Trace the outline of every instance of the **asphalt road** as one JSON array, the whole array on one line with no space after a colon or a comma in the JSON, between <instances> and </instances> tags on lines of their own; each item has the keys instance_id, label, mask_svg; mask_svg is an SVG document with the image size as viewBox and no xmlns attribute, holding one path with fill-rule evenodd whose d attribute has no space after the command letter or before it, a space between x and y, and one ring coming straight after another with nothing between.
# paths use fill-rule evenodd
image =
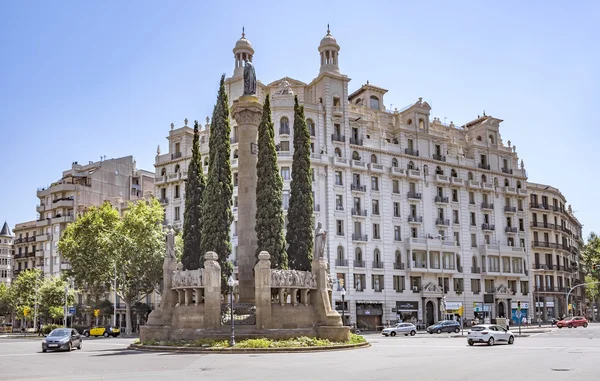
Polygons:
<instances>
[{"instance_id":1,"label":"asphalt road","mask_svg":"<svg viewBox=\"0 0 600 381\"><path fill-rule=\"evenodd\" d=\"M69 353L41 353L39 340L28 339L0 339L0 380L84 380L88 381L99 380L245 380L277 381L314 380L380 380L405 379L459 381L479 378L489 381L505 381L509 379L552 380L597 379L600 374L600 324L591 324L588 328L564 329L517 339L514 345L479 346L469 347L464 338L451 337L447 334L386 338L376 335L366 335L373 346L366 349L312 353L246 355L149 353L132 351L125 348L133 339L113 338L85 339L82 350Z\"/></svg>"}]
</instances>

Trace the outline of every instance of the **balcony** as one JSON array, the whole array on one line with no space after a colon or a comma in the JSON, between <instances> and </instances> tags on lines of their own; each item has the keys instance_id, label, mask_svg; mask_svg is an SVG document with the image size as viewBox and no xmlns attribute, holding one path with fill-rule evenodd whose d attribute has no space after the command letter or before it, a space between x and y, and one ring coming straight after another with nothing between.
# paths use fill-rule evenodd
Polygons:
<instances>
[{"instance_id":1,"label":"balcony","mask_svg":"<svg viewBox=\"0 0 600 381\"><path fill-rule=\"evenodd\" d=\"M440 203L447 204L449 201L448 197L438 196L436 196L434 200L436 204L437 203Z\"/></svg>"},{"instance_id":2,"label":"balcony","mask_svg":"<svg viewBox=\"0 0 600 381\"><path fill-rule=\"evenodd\" d=\"M366 187L365 185L355 184L351 184L351 190L354 191L362 192L366 192Z\"/></svg>"},{"instance_id":3,"label":"balcony","mask_svg":"<svg viewBox=\"0 0 600 381\"><path fill-rule=\"evenodd\" d=\"M280 157L291 157L292 155L290 151L277 151L277 156Z\"/></svg>"},{"instance_id":4,"label":"balcony","mask_svg":"<svg viewBox=\"0 0 600 381\"><path fill-rule=\"evenodd\" d=\"M38 242L44 242L49 240L50 239L50 235L48 234L41 234L36 237L36 238Z\"/></svg>"},{"instance_id":5,"label":"balcony","mask_svg":"<svg viewBox=\"0 0 600 381\"><path fill-rule=\"evenodd\" d=\"M405 153L406 155L419 156L419 151L411 148L405 148Z\"/></svg>"},{"instance_id":6,"label":"balcony","mask_svg":"<svg viewBox=\"0 0 600 381\"><path fill-rule=\"evenodd\" d=\"M314 205L314 209L313 207L314 212L320 212L320 204L318 204Z\"/></svg>"},{"instance_id":7,"label":"balcony","mask_svg":"<svg viewBox=\"0 0 600 381\"><path fill-rule=\"evenodd\" d=\"M359 138L355 138L351 137L349 141L349 142L351 145L355 145L362 146L363 144L363 139Z\"/></svg>"},{"instance_id":8,"label":"balcony","mask_svg":"<svg viewBox=\"0 0 600 381\"><path fill-rule=\"evenodd\" d=\"M343 111L342 106L332 106L332 113L334 117L340 117L343 115Z\"/></svg>"},{"instance_id":9,"label":"balcony","mask_svg":"<svg viewBox=\"0 0 600 381\"><path fill-rule=\"evenodd\" d=\"M338 166L348 166L348 159L336 156L334 162L335 165ZM342 185L341 183L340 185Z\"/></svg>"},{"instance_id":10,"label":"balcony","mask_svg":"<svg viewBox=\"0 0 600 381\"><path fill-rule=\"evenodd\" d=\"M174 160L182 157L182 152L176 152L171 154L171 160Z\"/></svg>"},{"instance_id":11,"label":"balcony","mask_svg":"<svg viewBox=\"0 0 600 381\"><path fill-rule=\"evenodd\" d=\"M510 213L516 213L516 207L510 206L505 206L504 209L505 212Z\"/></svg>"},{"instance_id":12,"label":"balcony","mask_svg":"<svg viewBox=\"0 0 600 381\"><path fill-rule=\"evenodd\" d=\"M394 269L399 270L404 270L405 268L405 267L404 263L399 263L395 262L394 265Z\"/></svg>"},{"instance_id":13,"label":"balcony","mask_svg":"<svg viewBox=\"0 0 600 381\"><path fill-rule=\"evenodd\" d=\"M470 180L467 182L467 186L471 188L479 188L481 187L480 182L474 180Z\"/></svg>"},{"instance_id":14,"label":"balcony","mask_svg":"<svg viewBox=\"0 0 600 381\"><path fill-rule=\"evenodd\" d=\"M366 235L355 233L353 233L352 236L352 240L354 241L358 241L365 242L368 240L368 236Z\"/></svg>"},{"instance_id":15,"label":"balcony","mask_svg":"<svg viewBox=\"0 0 600 381\"><path fill-rule=\"evenodd\" d=\"M452 177L451 175L450 180L451 184L456 185L463 185L464 183L463 179L456 177Z\"/></svg>"},{"instance_id":16,"label":"balcony","mask_svg":"<svg viewBox=\"0 0 600 381\"><path fill-rule=\"evenodd\" d=\"M345 142L345 137L344 135L336 134L332 134L331 137L332 141L335 142Z\"/></svg>"},{"instance_id":17,"label":"balcony","mask_svg":"<svg viewBox=\"0 0 600 381\"><path fill-rule=\"evenodd\" d=\"M421 171L417 169L409 169L407 170L408 176L409 178L420 179L421 175Z\"/></svg>"},{"instance_id":18,"label":"balcony","mask_svg":"<svg viewBox=\"0 0 600 381\"><path fill-rule=\"evenodd\" d=\"M384 267L384 262L377 261L373 261L372 264L372 268L383 269Z\"/></svg>"},{"instance_id":19,"label":"balcony","mask_svg":"<svg viewBox=\"0 0 600 381\"><path fill-rule=\"evenodd\" d=\"M518 233L518 229L517 227L513 227L507 226L505 229L505 233L515 234Z\"/></svg>"},{"instance_id":20,"label":"balcony","mask_svg":"<svg viewBox=\"0 0 600 381\"><path fill-rule=\"evenodd\" d=\"M37 249L35 253L35 257L39 258L43 258L44 256L44 250Z\"/></svg>"},{"instance_id":21,"label":"balcony","mask_svg":"<svg viewBox=\"0 0 600 381\"><path fill-rule=\"evenodd\" d=\"M383 165L374 163L369 163L368 166L369 170L373 172L383 172Z\"/></svg>"},{"instance_id":22,"label":"balcony","mask_svg":"<svg viewBox=\"0 0 600 381\"><path fill-rule=\"evenodd\" d=\"M483 223L482 226L482 230L485 231L494 231L496 226L488 223Z\"/></svg>"},{"instance_id":23,"label":"balcony","mask_svg":"<svg viewBox=\"0 0 600 381\"><path fill-rule=\"evenodd\" d=\"M238 143L239 138L236 136L234 136L230 138L230 143L233 144Z\"/></svg>"},{"instance_id":24,"label":"balcony","mask_svg":"<svg viewBox=\"0 0 600 381\"><path fill-rule=\"evenodd\" d=\"M367 165L365 162L358 160L352 160L352 162L351 163L353 168L366 169L367 169Z\"/></svg>"},{"instance_id":25,"label":"balcony","mask_svg":"<svg viewBox=\"0 0 600 381\"><path fill-rule=\"evenodd\" d=\"M336 262L336 266L341 267L348 267L348 260L346 259L341 259L337 258L335 264Z\"/></svg>"},{"instance_id":26,"label":"balcony","mask_svg":"<svg viewBox=\"0 0 600 381\"><path fill-rule=\"evenodd\" d=\"M51 220L50 218L43 218L41 219L36 221L36 227L43 227L49 225Z\"/></svg>"},{"instance_id":27,"label":"balcony","mask_svg":"<svg viewBox=\"0 0 600 381\"><path fill-rule=\"evenodd\" d=\"M351 215L354 216L361 216L366 217L367 215L367 210L365 209L357 209L353 208L351 211Z\"/></svg>"},{"instance_id":28,"label":"balcony","mask_svg":"<svg viewBox=\"0 0 600 381\"><path fill-rule=\"evenodd\" d=\"M168 204L169 203L169 199L166 197L162 197L164 198L160 198L159 201L160 203L164 205L164 204Z\"/></svg>"},{"instance_id":29,"label":"balcony","mask_svg":"<svg viewBox=\"0 0 600 381\"><path fill-rule=\"evenodd\" d=\"M290 128L289 126L285 127L286 126L279 128L279 135L290 135Z\"/></svg>"},{"instance_id":30,"label":"balcony","mask_svg":"<svg viewBox=\"0 0 600 381\"><path fill-rule=\"evenodd\" d=\"M73 216L68 215L64 216L61 215L54 217L51 222L52 224L61 223L68 223L73 221Z\"/></svg>"},{"instance_id":31,"label":"balcony","mask_svg":"<svg viewBox=\"0 0 600 381\"><path fill-rule=\"evenodd\" d=\"M365 261L361 260L354 260L353 262L353 266L356 268L365 268Z\"/></svg>"},{"instance_id":32,"label":"balcony","mask_svg":"<svg viewBox=\"0 0 600 381\"><path fill-rule=\"evenodd\" d=\"M493 191L494 189L494 188L493 184L489 183L482 183L482 189L485 191Z\"/></svg>"},{"instance_id":33,"label":"balcony","mask_svg":"<svg viewBox=\"0 0 600 381\"><path fill-rule=\"evenodd\" d=\"M527 191L526 189L518 188L517 189L517 194L520 196L527 196Z\"/></svg>"},{"instance_id":34,"label":"balcony","mask_svg":"<svg viewBox=\"0 0 600 381\"><path fill-rule=\"evenodd\" d=\"M391 167L390 170L390 174L393 176L403 176L405 173L404 169L396 167Z\"/></svg>"},{"instance_id":35,"label":"balcony","mask_svg":"<svg viewBox=\"0 0 600 381\"><path fill-rule=\"evenodd\" d=\"M410 215L412 216L408 216L408 222L411 223L422 223L423 221L423 217L418 216L414 216Z\"/></svg>"},{"instance_id":36,"label":"balcony","mask_svg":"<svg viewBox=\"0 0 600 381\"><path fill-rule=\"evenodd\" d=\"M483 169L490 170L490 165L485 163L478 163L478 168Z\"/></svg>"},{"instance_id":37,"label":"balcony","mask_svg":"<svg viewBox=\"0 0 600 381\"><path fill-rule=\"evenodd\" d=\"M344 211L344 209L343 205L336 205L336 211Z\"/></svg>"},{"instance_id":38,"label":"balcony","mask_svg":"<svg viewBox=\"0 0 600 381\"><path fill-rule=\"evenodd\" d=\"M481 205L481 209L488 210L493 210L494 208L494 204L492 203L486 202L482 202Z\"/></svg>"},{"instance_id":39,"label":"balcony","mask_svg":"<svg viewBox=\"0 0 600 381\"><path fill-rule=\"evenodd\" d=\"M543 229L552 229L552 230L556 229L556 225L552 223L542 222L534 221L531 223L531 227Z\"/></svg>"},{"instance_id":40,"label":"balcony","mask_svg":"<svg viewBox=\"0 0 600 381\"><path fill-rule=\"evenodd\" d=\"M422 199L422 194L417 192L408 192L407 194L407 198L410 199Z\"/></svg>"},{"instance_id":41,"label":"balcony","mask_svg":"<svg viewBox=\"0 0 600 381\"><path fill-rule=\"evenodd\" d=\"M439 226L449 226L450 222L448 219L442 219L438 218L437 220L436 218L436 225Z\"/></svg>"},{"instance_id":42,"label":"balcony","mask_svg":"<svg viewBox=\"0 0 600 381\"><path fill-rule=\"evenodd\" d=\"M37 205L36 208L36 212L40 213L44 211L45 209L45 205L43 204L39 205Z\"/></svg>"},{"instance_id":43,"label":"balcony","mask_svg":"<svg viewBox=\"0 0 600 381\"><path fill-rule=\"evenodd\" d=\"M501 168L501 170L503 173L512 175L513 174L513 170L509 168Z\"/></svg>"},{"instance_id":44,"label":"balcony","mask_svg":"<svg viewBox=\"0 0 600 381\"><path fill-rule=\"evenodd\" d=\"M510 194L516 195L517 193L516 188L512 187L505 187L505 193Z\"/></svg>"},{"instance_id":45,"label":"balcony","mask_svg":"<svg viewBox=\"0 0 600 381\"><path fill-rule=\"evenodd\" d=\"M439 154L433 154L432 157L435 160L446 162L446 156Z\"/></svg>"},{"instance_id":46,"label":"balcony","mask_svg":"<svg viewBox=\"0 0 600 381\"><path fill-rule=\"evenodd\" d=\"M435 181L439 183L448 183L449 181L449 180L448 176L440 174L435 174L434 178L434 182Z\"/></svg>"}]
</instances>

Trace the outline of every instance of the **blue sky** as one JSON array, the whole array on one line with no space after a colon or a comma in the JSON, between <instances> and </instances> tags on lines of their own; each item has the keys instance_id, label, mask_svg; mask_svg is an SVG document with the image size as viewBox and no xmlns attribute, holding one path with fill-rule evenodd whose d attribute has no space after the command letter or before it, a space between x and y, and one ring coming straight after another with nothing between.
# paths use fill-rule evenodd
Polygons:
<instances>
[{"instance_id":1,"label":"blue sky","mask_svg":"<svg viewBox=\"0 0 600 381\"><path fill-rule=\"evenodd\" d=\"M266 84L285 75L308 82L318 74L318 43L325 33L327 22L340 45L340 69L351 78L350 92L366 82L388 89L385 105L400 108L422 97L433 106L432 115L461 124L485 112L504 120L500 130L504 141L511 140L524 162L531 181L555 185L565 194L587 232L597 229L599 177L596 172L600 134L594 111L600 106L600 7L597 2L531 1L360 2L322 1L281 2L183 1L50 1L4 0L0 2L0 134L3 142L0 155L4 181L0 187L0 220L7 220L10 225L35 218L36 189L58 179L71 162L134 155L140 168L152 170L157 145L165 146L171 121L180 126L185 118L203 120L211 113L220 75L233 73L233 48L243 26L256 51L254 61L259 79Z\"/></svg>"}]
</instances>

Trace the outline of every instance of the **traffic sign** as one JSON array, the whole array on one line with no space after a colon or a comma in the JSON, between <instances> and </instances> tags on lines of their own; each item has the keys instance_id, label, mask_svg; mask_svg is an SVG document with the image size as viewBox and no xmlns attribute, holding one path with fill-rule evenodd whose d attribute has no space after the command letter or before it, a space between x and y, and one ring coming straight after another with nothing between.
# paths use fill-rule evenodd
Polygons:
<instances>
[{"instance_id":1,"label":"traffic sign","mask_svg":"<svg viewBox=\"0 0 600 381\"><path fill-rule=\"evenodd\" d=\"M70 306L72 307L69 307L68 312L69 315L75 315L76 313L76 308L74 306Z\"/></svg>"},{"instance_id":2,"label":"traffic sign","mask_svg":"<svg viewBox=\"0 0 600 381\"><path fill-rule=\"evenodd\" d=\"M521 318L522 314L521 315L521 310L517 310L515 314L515 315L517 318Z\"/></svg>"},{"instance_id":3,"label":"traffic sign","mask_svg":"<svg viewBox=\"0 0 600 381\"><path fill-rule=\"evenodd\" d=\"M31 310L30 307L26 306L23 309L23 314L26 318L29 315Z\"/></svg>"}]
</instances>

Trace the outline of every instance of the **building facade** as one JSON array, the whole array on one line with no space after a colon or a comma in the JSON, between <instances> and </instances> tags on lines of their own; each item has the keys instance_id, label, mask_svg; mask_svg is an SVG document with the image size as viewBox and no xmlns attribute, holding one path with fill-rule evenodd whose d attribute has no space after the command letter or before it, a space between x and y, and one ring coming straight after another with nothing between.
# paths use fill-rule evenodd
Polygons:
<instances>
[{"instance_id":1,"label":"building facade","mask_svg":"<svg viewBox=\"0 0 600 381\"><path fill-rule=\"evenodd\" d=\"M27 222L16 224L13 230L14 236L14 255L13 274L15 278L24 270L37 268L42 270L43 262L41 256L44 251L36 251L37 247L37 233L39 229L37 227L36 221L31 221Z\"/></svg>"},{"instance_id":2,"label":"building facade","mask_svg":"<svg viewBox=\"0 0 600 381\"><path fill-rule=\"evenodd\" d=\"M453 318L464 308L466 318L510 316L518 300L530 300L529 259L526 173L511 142L504 143L500 134L500 119L483 115L462 126L442 123L439 118L431 117L431 106L420 98L403 109L387 110L384 106L385 89L367 83L351 94L348 89L350 78L339 70L340 47L329 31L318 46L320 65L317 77L308 83L286 77L266 85L258 82L257 97L261 100L270 93L280 170L284 181L283 207L287 210L293 152L294 94L304 106L311 139L315 224L320 221L328 232L327 250L332 276L337 279L333 296L338 310L342 310L340 289L345 288L347 320L372 328L397 319L412 319L426 325L444 318ZM168 154L156 154L155 193L164 201L168 222L180 226L183 219L184 181L191 152L193 130L187 126L170 130ZM243 61L253 59L255 49L243 35L234 48L234 74L225 81L231 103L243 94ZM234 187L233 211L237 221L237 128L232 119L232 163ZM201 151L205 160L208 153L208 122L201 134ZM233 222L232 233L235 260L237 222Z\"/></svg>"},{"instance_id":3,"label":"building facade","mask_svg":"<svg viewBox=\"0 0 600 381\"><path fill-rule=\"evenodd\" d=\"M529 208L531 237L532 266L536 315L546 321L552 318L559 318L568 314L566 297L569 290L579 284L583 284L585 275L580 267L581 253L584 243L582 235L582 225L574 215L571 207L564 196L557 188L547 185L529 182L527 186L529 194ZM572 292L569 298L569 304L575 304L575 314L585 315L585 292L584 287L577 287Z\"/></svg>"},{"instance_id":4,"label":"building facade","mask_svg":"<svg viewBox=\"0 0 600 381\"><path fill-rule=\"evenodd\" d=\"M74 162L70 169L63 171L61 179L46 187L38 189L37 196L40 202L35 209L39 214L36 224L37 231L35 235L36 263L45 275L58 275L62 271L70 268L69 264L60 254L57 248L62 233L69 223L73 222L75 218L83 213L91 206L99 206L104 202L119 198L129 201L134 201L142 198L145 192L152 192L154 177L152 173L136 168L136 163L132 156L126 156L121 158L104 160L97 162L90 162L84 165Z\"/></svg>"},{"instance_id":5,"label":"building facade","mask_svg":"<svg viewBox=\"0 0 600 381\"><path fill-rule=\"evenodd\" d=\"M0 282L10 286L11 283L14 278L13 271L14 255L13 236L7 223L5 221L0 232Z\"/></svg>"}]
</instances>

